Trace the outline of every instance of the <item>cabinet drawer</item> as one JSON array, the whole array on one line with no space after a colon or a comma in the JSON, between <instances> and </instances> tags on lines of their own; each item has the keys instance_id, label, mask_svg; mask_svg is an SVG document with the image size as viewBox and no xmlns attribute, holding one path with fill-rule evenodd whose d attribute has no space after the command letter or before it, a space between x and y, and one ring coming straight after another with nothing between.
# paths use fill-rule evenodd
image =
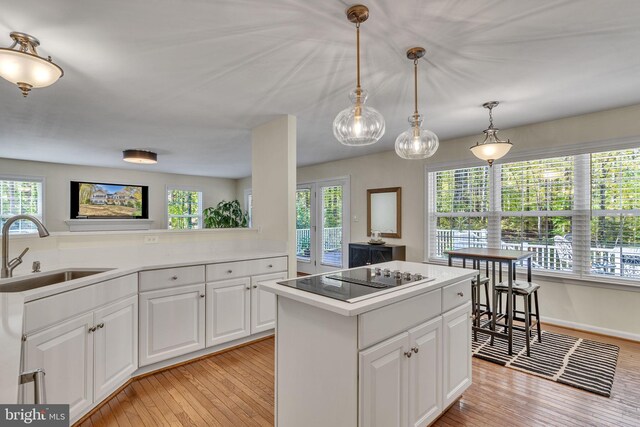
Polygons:
<instances>
[{"instance_id":1,"label":"cabinet drawer","mask_svg":"<svg viewBox=\"0 0 640 427\"><path fill-rule=\"evenodd\" d=\"M137 295L137 277L135 273L86 286L78 289L58 294L26 303L25 307L24 332L29 333L57 323L61 321L131 295Z\"/></svg>"},{"instance_id":2,"label":"cabinet drawer","mask_svg":"<svg viewBox=\"0 0 640 427\"><path fill-rule=\"evenodd\" d=\"M235 262L231 262L212 264L208 264L206 267L206 272L207 282L249 276L252 274L251 269L251 265L253 261L239 261Z\"/></svg>"},{"instance_id":3,"label":"cabinet drawer","mask_svg":"<svg viewBox=\"0 0 640 427\"><path fill-rule=\"evenodd\" d=\"M385 339L407 330L419 324L438 316L442 313L441 306L441 290L437 289L369 312L360 315L358 319L359 326L358 335L358 345L359 349L364 349Z\"/></svg>"},{"instance_id":4,"label":"cabinet drawer","mask_svg":"<svg viewBox=\"0 0 640 427\"><path fill-rule=\"evenodd\" d=\"M287 270L287 257L277 257L273 258L269 258L259 259L252 261L252 269L251 274L256 275L265 274L275 272L281 272Z\"/></svg>"},{"instance_id":5,"label":"cabinet drawer","mask_svg":"<svg viewBox=\"0 0 640 427\"><path fill-rule=\"evenodd\" d=\"M204 266L191 266L187 267L182 267L162 269L141 272L139 278L139 288L140 292L168 288L185 285L196 284L205 282L205 271Z\"/></svg>"},{"instance_id":6,"label":"cabinet drawer","mask_svg":"<svg viewBox=\"0 0 640 427\"><path fill-rule=\"evenodd\" d=\"M442 291L442 302L443 312L444 312L470 301L472 289L470 279L468 279L455 284L444 287Z\"/></svg>"}]
</instances>

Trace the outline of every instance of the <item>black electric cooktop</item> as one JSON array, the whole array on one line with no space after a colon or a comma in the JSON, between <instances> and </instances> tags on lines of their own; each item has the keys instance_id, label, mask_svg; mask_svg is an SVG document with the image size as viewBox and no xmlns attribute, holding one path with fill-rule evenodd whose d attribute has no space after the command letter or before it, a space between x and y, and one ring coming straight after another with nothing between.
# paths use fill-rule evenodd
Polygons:
<instances>
[{"instance_id":1,"label":"black electric cooktop","mask_svg":"<svg viewBox=\"0 0 640 427\"><path fill-rule=\"evenodd\" d=\"M374 296L374 294L416 282L422 282L433 279L426 278L419 274L412 274L407 272L393 271L378 268L362 267L354 269L331 273L277 282L279 284L331 298L352 303Z\"/></svg>"}]
</instances>

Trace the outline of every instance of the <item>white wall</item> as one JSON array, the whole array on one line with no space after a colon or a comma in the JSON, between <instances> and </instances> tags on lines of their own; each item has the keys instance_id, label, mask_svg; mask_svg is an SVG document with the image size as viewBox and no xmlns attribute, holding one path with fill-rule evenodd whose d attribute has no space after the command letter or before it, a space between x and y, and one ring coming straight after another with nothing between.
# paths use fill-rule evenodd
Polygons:
<instances>
[{"instance_id":1,"label":"white wall","mask_svg":"<svg viewBox=\"0 0 640 427\"><path fill-rule=\"evenodd\" d=\"M69 231L64 221L70 218L69 193L70 181L83 181L145 185L149 186L149 218L155 221L151 228L158 229L167 228L166 199L166 186L186 186L203 191L203 208L214 206L221 200L234 200L236 192L236 180L230 179L148 172L125 169L114 169L17 160L0 158L0 176L8 175L45 177L44 218L45 224L50 231ZM149 170L153 171L153 166L149 166Z\"/></svg>"},{"instance_id":2,"label":"white wall","mask_svg":"<svg viewBox=\"0 0 640 427\"><path fill-rule=\"evenodd\" d=\"M414 161L402 160L392 151L305 167L297 168L297 182L351 175L351 242L366 241L366 190L372 188L402 186L402 237L398 239L384 239L391 243L407 245L407 261L424 262L427 257L424 246L425 230L424 208L425 204L424 172L425 168L462 162L477 165L483 164L471 154L469 147L482 138L480 128L477 135L441 142L437 154L425 161ZM514 128L501 130L501 138L510 138L514 146L505 160L538 156L558 152L578 152L587 148L615 149L617 145L636 142L640 147L640 105ZM637 309L640 305L640 287L626 290L591 286L575 281L553 281L536 276L535 281L540 284L541 310L543 317L553 319L559 323L628 337L640 340L640 316Z\"/></svg>"}]
</instances>

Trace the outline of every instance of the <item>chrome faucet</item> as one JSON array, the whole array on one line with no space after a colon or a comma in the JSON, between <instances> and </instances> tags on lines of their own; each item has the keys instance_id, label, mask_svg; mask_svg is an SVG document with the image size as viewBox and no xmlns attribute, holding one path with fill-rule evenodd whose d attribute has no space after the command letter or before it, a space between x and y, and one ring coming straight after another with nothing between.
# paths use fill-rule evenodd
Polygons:
<instances>
[{"instance_id":1,"label":"chrome faucet","mask_svg":"<svg viewBox=\"0 0 640 427\"><path fill-rule=\"evenodd\" d=\"M35 217L30 215L17 215L8 219L2 227L2 265L0 273L0 278L12 277L13 270L24 261L21 260L29 249L28 247L17 257L9 261L8 255L9 249L9 228L15 221L22 220L28 220L34 223L37 227L38 233L41 238L49 236L49 233L43 223Z\"/></svg>"}]
</instances>

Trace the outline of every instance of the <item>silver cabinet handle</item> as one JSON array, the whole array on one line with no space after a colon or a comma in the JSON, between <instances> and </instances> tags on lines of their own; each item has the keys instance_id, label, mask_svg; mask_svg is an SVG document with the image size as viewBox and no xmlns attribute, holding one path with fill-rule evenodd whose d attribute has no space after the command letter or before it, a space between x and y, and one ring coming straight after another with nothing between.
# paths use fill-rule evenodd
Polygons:
<instances>
[{"instance_id":1,"label":"silver cabinet handle","mask_svg":"<svg viewBox=\"0 0 640 427\"><path fill-rule=\"evenodd\" d=\"M257 285L253 285L253 288L256 289L259 287Z\"/></svg>"},{"instance_id":2,"label":"silver cabinet handle","mask_svg":"<svg viewBox=\"0 0 640 427\"><path fill-rule=\"evenodd\" d=\"M200 298L205 298L205 294L200 294Z\"/></svg>"},{"instance_id":3,"label":"silver cabinet handle","mask_svg":"<svg viewBox=\"0 0 640 427\"><path fill-rule=\"evenodd\" d=\"M413 355L412 354L411 350L407 352L404 352L404 355L408 358L409 358Z\"/></svg>"},{"instance_id":4,"label":"silver cabinet handle","mask_svg":"<svg viewBox=\"0 0 640 427\"><path fill-rule=\"evenodd\" d=\"M227 274L230 274L234 271L230 269L231 270L227 270Z\"/></svg>"},{"instance_id":5,"label":"silver cabinet handle","mask_svg":"<svg viewBox=\"0 0 640 427\"><path fill-rule=\"evenodd\" d=\"M171 279L172 280L174 281L178 279L178 276L172 276Z\"/></svg>"},{"instance_id":6,"label":"silver cabinet handle","mask_svg":"<svg viewBox=\"0 0 640 427\"><path fill-rule=\"evenodd\" d=\"M461 297L464 297L464 293L462 292L458 292L457 295Z\"/></svg>"},{"instance_id":7,"label":"silver cabinet handle","mask_svg":"<svg viewBox=\"0 0 640 427\"><path fill-rule=\"evenodd\" d=\"M246 290L250 290L250 287L246 287Z\"/></svg>"},{"instance_id":8,"label":"silver cabinet handle","mask_svg":"<svg viewBox=\"0 0 640 427\"><path fill-rule=\"evenodd\" d=\"M271 268L273 268L273 266L274 265L270 264L266 267Z\"/></svg>"},{"instance_id":9,"label":"silver cabinet handle","mask_svg":"<svg viewBox=\"0 0 640 427\"><path fill-rule=\"evenodd\" d=\"M105 325L104 322L102 322L96 326L96 329L99 329L104 328Z\"/></svg>"},{"instance_id":10,"label":"silver cabinet handle","mask_svg":"<svg viewBox=\"0 0 640 427\"><path fill-rule=\"evenodd\" d=\"M92 333L96 331L97 329L97 327L93 326L95 327L91 327L88 329L88 333Z\"/></svg>"},{"instance_id":11,"label":"silver cabinet handle","mask_svg":"<svg viewBox=\"0 0 640 427\"><path fill-rule=\"evenodd\" d=\"M419 352L419 348L417 347L413 347L411 350L415 353L417 354Z\"/></svg>"}]
</instances>

